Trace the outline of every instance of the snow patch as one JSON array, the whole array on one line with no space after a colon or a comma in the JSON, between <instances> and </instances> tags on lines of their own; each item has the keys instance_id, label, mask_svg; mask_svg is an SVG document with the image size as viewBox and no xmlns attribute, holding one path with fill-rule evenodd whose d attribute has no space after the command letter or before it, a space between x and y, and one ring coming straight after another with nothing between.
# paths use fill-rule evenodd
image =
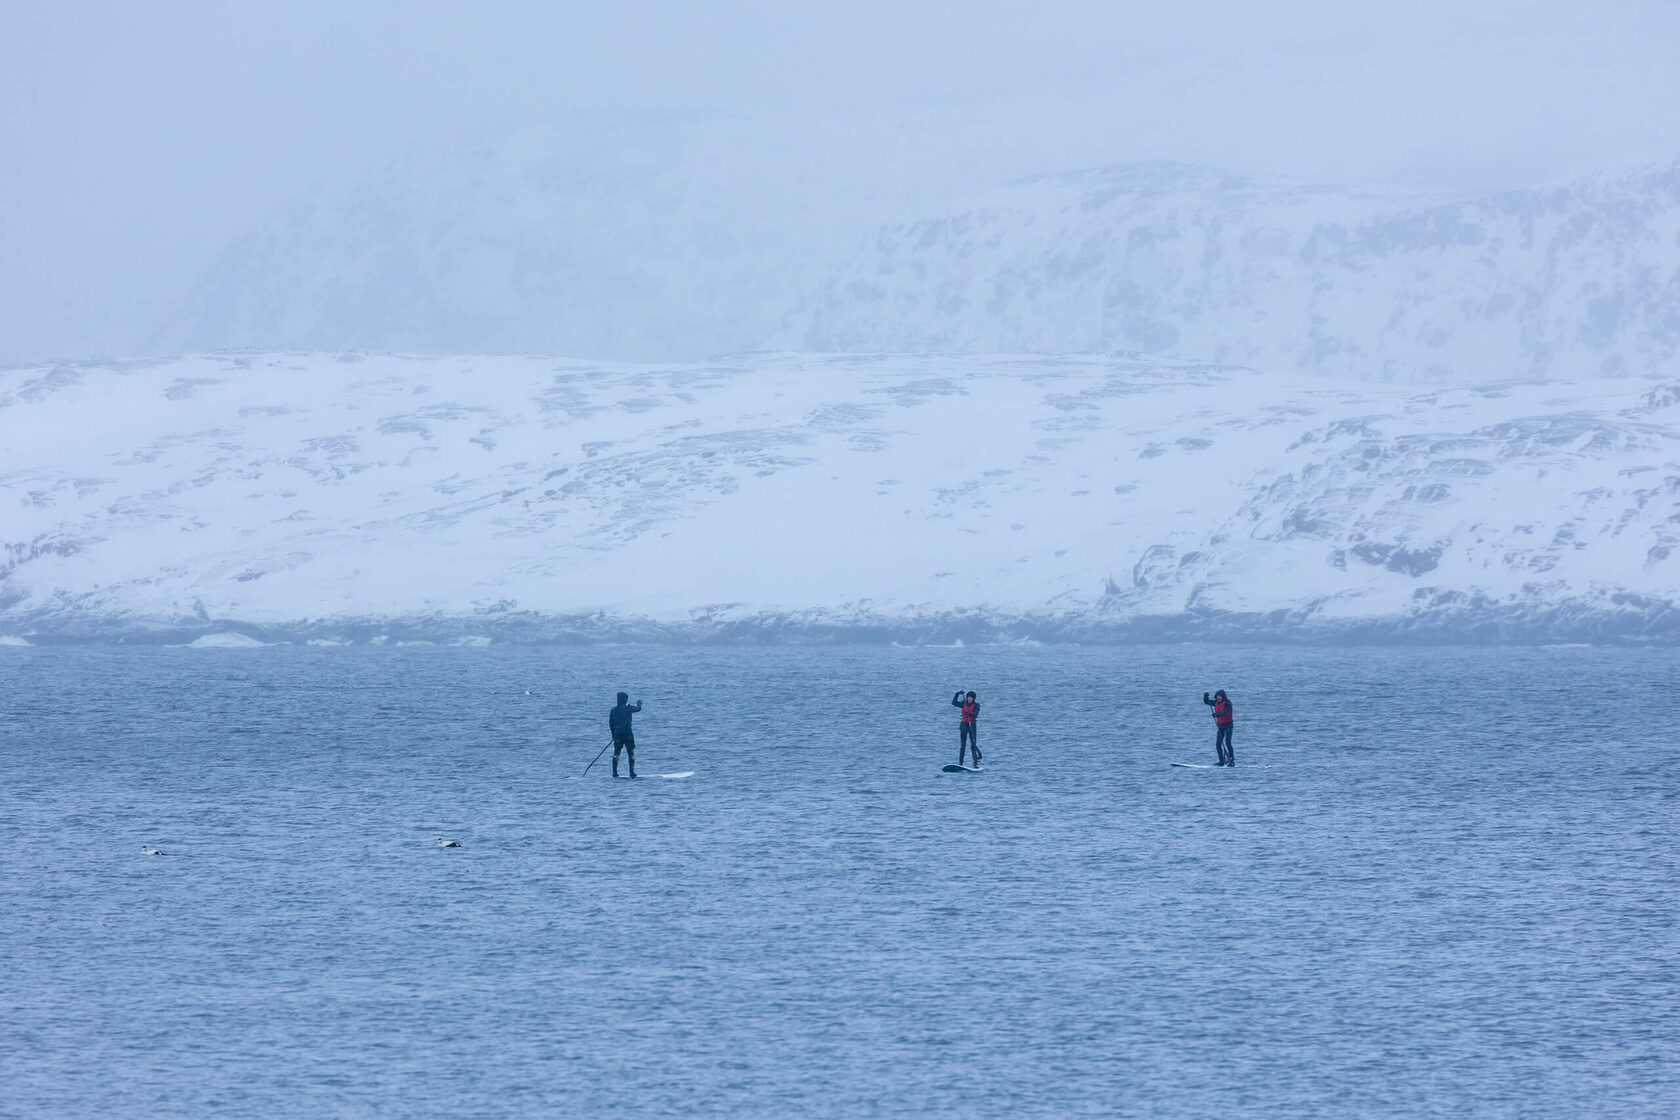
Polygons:
<instances>
[{"instance_id":1,"label":"snow patch","mask_svg":"<svg viewBox=\"0 0 1680 1120\"><path fill-rule=\"evenodd\" d=\"M225 649L242 649L263 647L267 644L243 634L232 632L220 632L202 636L187 644L187 648L206 649L212 648Z\"/></svg>"}]
</instances>

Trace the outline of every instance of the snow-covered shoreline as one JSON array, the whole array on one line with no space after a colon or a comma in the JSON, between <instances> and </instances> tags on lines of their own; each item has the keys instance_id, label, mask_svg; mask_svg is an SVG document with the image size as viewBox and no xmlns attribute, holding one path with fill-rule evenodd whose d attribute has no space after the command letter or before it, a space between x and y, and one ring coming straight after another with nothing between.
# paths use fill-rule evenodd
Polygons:
<instances>
[{"instance_id":1,"label":"snow-covered shoreline","mask_svg":"<svg viewBox=\"0 0 1680 1120\"><path fill-rule=\"evenodd\" d=\"M1516 642L1680 642L1680 383L1654 378L1415 388L1261 376L1249 370L1104 357L752 355L688 365L607 364L528 357L410 358L356 354L243 353L0 371L0 632L29 641L193 642L223 633L270 641L1074 642L1214 640Z\"/></svg>"},{"instance_id":2,"label":"snow-covered shoreline","mask_svg":"<svg viewBox=\"0 0 1680 1120\"><path fill-rule=\"evenodd\" d=\"M600 615L529 615L490 620L459 617L346 618L257 624L231 619L200 621L130 618L45 618L24 638L7 634L0 646L41 647L98 644L240 650L279 647L351 648L648 645L699 646L868 644L931 647L971 647L1066 644L1087 646L1210 643L1269 645L1555 646L1563 645L1680 646L1680 602L1664 599L1613 604L1574 601L1545 606L1476 604L1455 613L1422 610L1413 615L1332 621L1315 618L1310 610L1106 618L1098 615L1003 616L984 612L888 617L811 613L772 614L680 621Z\"/></svg>"}]
</instances>

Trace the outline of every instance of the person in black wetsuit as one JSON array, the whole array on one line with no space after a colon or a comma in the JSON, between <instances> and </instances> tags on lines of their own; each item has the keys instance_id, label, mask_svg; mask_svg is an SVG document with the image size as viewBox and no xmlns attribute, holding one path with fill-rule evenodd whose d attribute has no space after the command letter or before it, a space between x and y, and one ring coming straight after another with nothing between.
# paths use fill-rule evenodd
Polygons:
<instances>
[{"instance_id":1,"label":"person in black wetsuit","mask_svg":"<svg viewBox=\"0 0 1680 1120\"><path fill-rule=\"evenodd\" d=\"M952 705L961 709L959 759L959 765L963 764L965 751L972 751L973 764L977 769L980 765L981 757L977 741L977 722L980 706L975 692L969 691L965 694L959 689L953 697Z\"/></svg>"},{"instance_id":2,"label":"person in black wetsuit","mask_svg":"<svg viewBox=\"0 0 1680 1120\"><path fill-rule=\"evenodd\" d=\"M1213 709L1212 714L1216 724L1216 748L1219 758L1217 765L1234 767L1234 747L1232 741L1234 718L1233 707L1224 690L1217 690L1211 698L1204 691L1203 702Z\"/></svg>"},{"instance_id":3,"label":"person in black wetsuit","mask_svg":"<svg viewBox=\"0 0 1680 1120\"><path fill-rule=\"evenodd\" d=\"M634 752L635 746L632 729L632 714L642 710L642 704L639 700L633 705L629 704L629 695L620 691L617 695L617 706L612 709L609 716L609 726L612 736L613 757L612 768L613 776L618 778L618 763L621 750L627 754L630 778L637 778L634 766Z\"/></svg>"}]
</instances>

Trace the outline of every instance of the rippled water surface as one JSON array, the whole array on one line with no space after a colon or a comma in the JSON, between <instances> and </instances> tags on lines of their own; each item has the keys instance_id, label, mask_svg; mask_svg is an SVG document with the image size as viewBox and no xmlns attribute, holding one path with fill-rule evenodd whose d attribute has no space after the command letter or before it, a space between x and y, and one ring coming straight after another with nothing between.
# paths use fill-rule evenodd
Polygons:
<instances>
[{"instance_id":1,"label":"rippled water surface","mask_svg":"<svg viewBox=\"0 0 1680 1120\"><path fill-rule=\"evenodd\" d=\"M1680 1096L1680 776L1671 701L1680 655L1602 650L854 649L0 649L0 1020L0 1116L1163 1116L1674 1115ZM605 713L619 687L647 701L636 727L642 773L694 770L692 779L612 781L605 761L577 780L605 739ZM953 689L981 692L984 774L941 774L957 747ZM1237 702L1237 770L1170 768L1170 761L1213 762L1213 728L1199 695L1219 686Z\"/></svg>"}]
</instances>

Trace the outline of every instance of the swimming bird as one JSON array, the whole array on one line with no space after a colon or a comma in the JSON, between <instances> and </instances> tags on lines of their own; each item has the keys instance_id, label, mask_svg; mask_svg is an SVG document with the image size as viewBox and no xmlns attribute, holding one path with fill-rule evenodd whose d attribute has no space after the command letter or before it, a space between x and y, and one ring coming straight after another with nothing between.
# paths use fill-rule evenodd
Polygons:
<instances>
[{"instance_id":1,"label":"swimming bird","mask_svg":"<svg viewBox=\"0 0 1680 1120\"><path fill-rule=\"evenodd\" d=\"M165 854L160 850L148 846L144 846L140 849L140 853L144 855L159 856Z\"/></svg>"},{"instance_id":2,"label":"swimming bird","mask_svg":"<svg viewBox=\"0 0 1680 1120\"><path fill-rule=\"evenodd\" d=\"M436 841L436 847L441 849L446 848L457 848L462 846L458 841L451 839L446 840L440 836Z\"/></svg>"}]
</instances>

